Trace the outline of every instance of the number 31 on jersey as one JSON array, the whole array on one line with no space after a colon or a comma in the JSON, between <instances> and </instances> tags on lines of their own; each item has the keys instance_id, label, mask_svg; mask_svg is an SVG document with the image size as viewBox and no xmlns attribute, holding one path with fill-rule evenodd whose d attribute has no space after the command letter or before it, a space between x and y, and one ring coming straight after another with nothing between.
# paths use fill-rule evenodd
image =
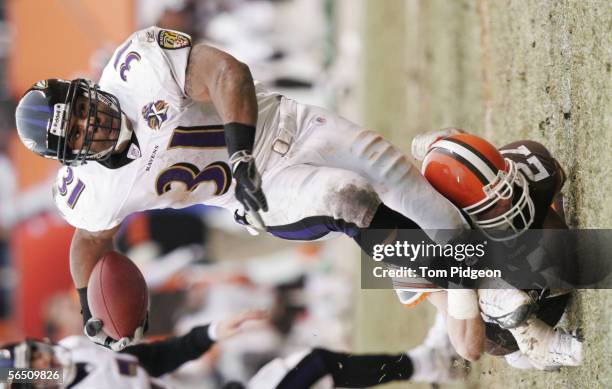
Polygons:
<instances>
[{"instance_id":1,"label":"number 31 on jersey","mask_svg":"<svg viewBox=\"0 0 612 389\"><path fill-rule=\"evenodd\" d=\"M74 178L74 172L71 167L67 167L66 174L62 178L61 182L57 188L59 195L66 198L67 205L72 209L73 209L85 188L85 184L79 179L77 179L76 184L72 185Z\"/></svg>"}]
</instances>

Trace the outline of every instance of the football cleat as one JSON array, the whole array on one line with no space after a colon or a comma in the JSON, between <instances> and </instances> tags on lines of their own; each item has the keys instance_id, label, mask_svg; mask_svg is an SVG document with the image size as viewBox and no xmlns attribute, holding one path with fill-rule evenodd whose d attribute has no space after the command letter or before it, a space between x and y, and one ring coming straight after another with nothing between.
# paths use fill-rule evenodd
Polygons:
<instances>
[{"instance_id":1,"label":"football cleat","mask_svg":"<svg viewBox=\"0 0 612 389\"><path fill-rule=\"evenodd\" d=\"M534 366L541 370L553 370L563 366L579 366L582 360L582 342L578 337L562 329L554 329L539 319L534 317L529 319L526 323L514 329L510 330L515 338L522 353L526 355Z\"/></svg>"},{"instance_id":2,"label":"football cleat","mask_svg":"<svg viewBox=\"0 0 612 389\"><path fill-rule=\"evenodd\" d=\"M523 324L528 317L532 313L537 309L537 305L532 297L524 291L517 289L479 289L478 292L481 315L485 321L496 324L505 329L511 329Z\"/></svg>"},{"instance_id":3,"label":"football cleat","mask_svg":"<svg viewBox=\"0 0 612 389\"><path fill-rule=\"evenodd\" d=\"M506 355L504 357L507 363L512 367L517 369L524 370L535 369L536 367L525 354L518 350L514 352Z\"/></svg>"}]
</instances>

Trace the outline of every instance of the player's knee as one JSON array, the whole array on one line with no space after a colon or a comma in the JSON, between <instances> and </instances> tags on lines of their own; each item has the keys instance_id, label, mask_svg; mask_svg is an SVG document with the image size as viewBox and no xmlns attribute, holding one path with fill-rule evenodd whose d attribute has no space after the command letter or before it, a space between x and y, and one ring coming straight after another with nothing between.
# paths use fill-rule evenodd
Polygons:
<instances>
[{"instance_id":1,"label":"player's knee","mask_svg":"<svg viewBox=\"0 0 612 389\"><path fill-rule=\"evenodd\" d=\"M359 179L342 185L337 189L330 192L325 199L328 208L332 210L333 217L348 223L354 224L361 228L367 227L375 211L381 202L376 192L370 184L364 179Z\"/></svg>"},{"instance_id":2,"label":"player's knee","mask_svg":"<svg viewBox=\"0 0 612 389\"><path fill-rule=\"evenodd\" d=\"M388 180L399 179L407 174L413 167L407 156L379 134L374 131L368 130L363 130L358 133L353 142L352 146L352 150L366 168L379 180Z\"/></svg>"},{"instance_id":3,"label":"player's knee","mask_svg":"<svg viewBox=\"0 0 612 389\"><path fill-rule=\"evenodd\" d=\"M382 154L388 154L388 149L393 146L379 134L377 132L370 130L363 130L358 132L351 146L353 152L360 158L369 161L374 162L380 159Z\"/></svg>"}]
</instances>

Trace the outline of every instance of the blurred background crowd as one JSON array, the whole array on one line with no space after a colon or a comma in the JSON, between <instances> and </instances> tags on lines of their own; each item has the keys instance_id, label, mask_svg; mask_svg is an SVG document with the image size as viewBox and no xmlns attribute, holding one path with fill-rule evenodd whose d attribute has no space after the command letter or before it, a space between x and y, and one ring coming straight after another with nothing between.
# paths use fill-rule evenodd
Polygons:
<instances>
[{"instance_id":1,"label":"blurred background crowd","mask_svg":"<svg viewBox=\"0 0 612 389\"><path fill-rule=\"evenodd\" d=\"M358 71L359 40L348 31L341 35L334 29L338 3L331 0L97 0L5 0L0 2L0 344L26 337L58 339L82 332L78 301L69 273L68 250L73 229L55 211L50 191L58 165L29 153L17 140L14 123L14 104L37 79L85 77L96 81L116 46L134 31L152 25L187 32L196 42L203 41L225 50L249 65L254 77L272 88L301 101L344 110L351 117L352 86ZM330 244L289 244L276 240L251 236L225 211L199 206L181 210L159 210L131 216L122 226L116 245L142 269L151 291L151 304L149 337L154 338L187 332L190 328L251 308L266 308L272 315L271 321L218 346L201 359L186 365L169 378L184 387L212 387L229 380L246 381L259 367L274 358L302 348L322 345L337 349L348 349L351 339L357 256L349 259L341 247Z\"/></svg>"}]
</instances>

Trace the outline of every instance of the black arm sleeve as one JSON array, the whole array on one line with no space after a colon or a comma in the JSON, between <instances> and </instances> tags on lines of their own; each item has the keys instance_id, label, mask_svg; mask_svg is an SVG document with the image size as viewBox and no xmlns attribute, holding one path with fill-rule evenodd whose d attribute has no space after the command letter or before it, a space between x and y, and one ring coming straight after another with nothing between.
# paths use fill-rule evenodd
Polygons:
<instances>
[{"instance_id":1,"label":"black arm sleeve","mask_svg":"<svg viewBox=\"0 0 612 389\"><path fill-rule=\"evenodd\" d=\"M87 292L87 287L82 287L84 288L77 289L78 294L81 307L81 312L83 321L83 325L84 327L87 322L92 316L88 305Z\"/></svg>"},{"instance_id":2,"label":"black arm sleeve","mask_svg":"<svg viewBox=\"0 0 612 389\"><path fill-rule=\"evenodd\" d=\"M121 352L133 355L137 357L141 366L153 377L158 377L162 375L173 371L183 364L199 357L208 350L214 343L208 335L208 325L193 328L188 334L178 337L173 337L160 341L135 345L126 348Z\"/></svg>"},{"instance_id":3,"label":"black arm sleeve","mask_svg":"<svg viewBox=\"0 0 612 389\"><path fill-rule=\"evenodd\" d=\"M224 124L224 133L229 156L231 156L238 151L245 150L251 153L253 148L256 130L255 126L234 122Z\"/></svg>"}]
</instances>

